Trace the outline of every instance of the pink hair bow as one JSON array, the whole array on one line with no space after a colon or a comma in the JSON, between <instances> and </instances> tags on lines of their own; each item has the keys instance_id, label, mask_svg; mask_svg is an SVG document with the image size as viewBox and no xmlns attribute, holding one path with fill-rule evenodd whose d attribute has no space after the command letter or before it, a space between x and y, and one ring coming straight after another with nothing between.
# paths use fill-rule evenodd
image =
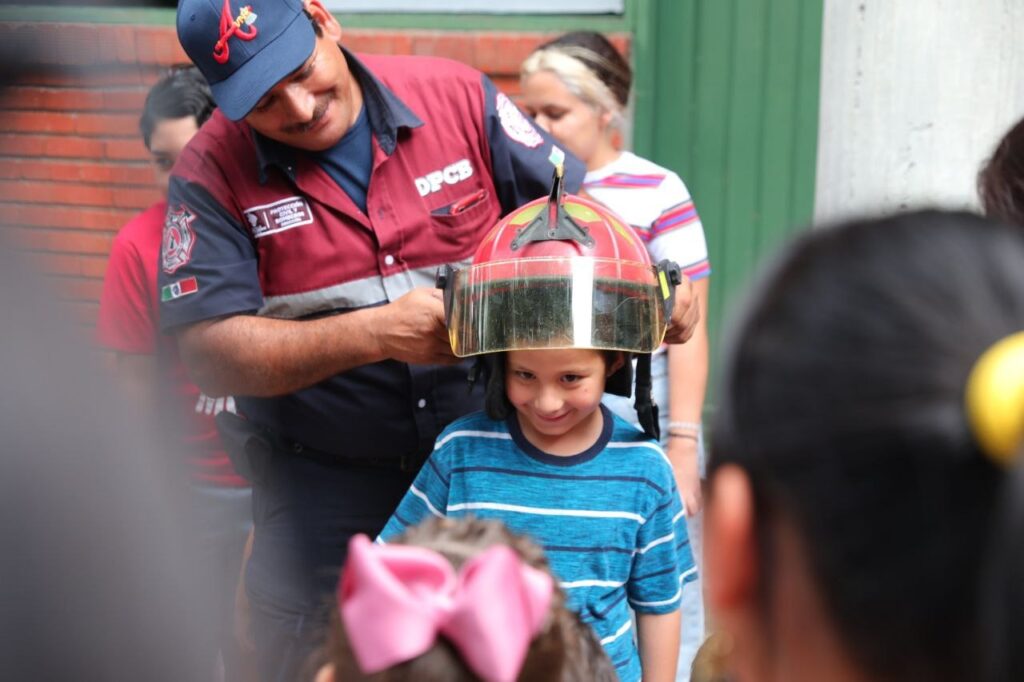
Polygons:
<instances>
[{"instance_id":1,"label":"pink hair bow","mask_svg":"<svg viewBox=\"0 0 1024 682\"><path fill-rule=\"evenodd\" d=\"M465 563L457 575L448 560L433 550L414 546L372 544L364 534L352 537L338 595L340 616L361 671L369 675L428 652L440 634L453 644L471 670L487 682L515 682L531 642L543 626L551 601L554 583L549 575L523 563L510 548L496 545Z\"/></svg>"}]
</instances>

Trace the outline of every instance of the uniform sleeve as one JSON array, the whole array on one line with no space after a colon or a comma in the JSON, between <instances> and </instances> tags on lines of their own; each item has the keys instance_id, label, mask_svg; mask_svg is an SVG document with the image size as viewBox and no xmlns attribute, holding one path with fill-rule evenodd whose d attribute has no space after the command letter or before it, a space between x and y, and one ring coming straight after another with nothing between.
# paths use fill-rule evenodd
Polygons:
<instances>
[{"instance_id":1,"label":"uniform sleeve","mask_svg":"<svg viewBox=\"0 0 1024 682\"><path fill-rule=\"evenodd\" d=\"M386 542L403 533L407 528L417 525L432 516L441 517L446 516L450 477L450 468L445 464L447 444L434 451L422 468L409 489L379 535L378 541Z\"/></svg>"},{"instance_id":2,"label":"uniform sleeve","mask_svg":"<svg viewBox=\"0 0 1024 682\"><path fill-rule=\"evenodd\" d=\"M493 178L504 214L528 202L547 195L550 191L554 168L553 157L564 158L565 172L565 191L575 193L581 188L585 170L583 163L558 144L515 105L509 97L499 91L488 77L482 76L484 96L484 112Z\"/></svg>"},{"instance_id":3,"label":"uniform sleeve","mask_svg":"<svg viewBox=\"0 0 1024 682\"><path fill-rule=\"evenodd\" d=\"M98 343L104 348L122 353L143 354L156 354L157 311L153 309L151 283L146 282L146 269L136 248L127 240L119 238L114 240L109 259L100 300L96 332Z\"/></svg>"},{"instance_id":4,"label":"uniform sleeve","mask_svg":"<svg viewBox=\"0 0 1024 682\"><path fill-rule=\"evenodd\" d=\"M690 551L685 517L670 466L666 459L655 478L661 488L652 511L648 515L637 536L637 545L627 591L629 602L633 609L640 613L662 614L671 612L680 607L681 588L684 581L695 579L696 573Z\"/></svg>"},{"instance_id":5,"label":"uniform sleeve","mask_svg":"<svg viewBox=\"0 0 1024 682\"><path fill-rule=\"evenodd\" d=\"M651 239L647 246L655 262L669 258L679 264L685 274L693 281L709 276L711 271L705 234L699 215L687 188L677 174L669 172L659 189L659 194L665 207L651 225L650 231Z\"/></svg>"},{"instance_id":6,"label":"uniform sleeve","mask_svg":"<svg viewBox=\"0 0 1024 682\"><path fill-rule=\"evenodd\" d=\"M250 238L235 218L200 185L172 175L158 271L161 328L165 331L184 325L211 318L257 311L263 304L255 250Z\"/></svg>"}]
</instances>

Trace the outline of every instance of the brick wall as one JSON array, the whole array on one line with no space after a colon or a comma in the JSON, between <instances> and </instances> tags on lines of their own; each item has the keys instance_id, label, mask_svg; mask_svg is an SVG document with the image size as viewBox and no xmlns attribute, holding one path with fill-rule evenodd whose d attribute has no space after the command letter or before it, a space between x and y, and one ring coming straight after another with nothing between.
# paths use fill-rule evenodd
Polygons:
<instances>
[{"instance_id":1,"label":"brick wall","mask_svg":"<svg viewBox=\"0 0 1024 682\"><path fill-rule=\"evenodd\" d=\"M137 122L146 91L166 65L186 60L172 28L90 24L0 23L0 40L26 53L38 54L39 71L22 76L0 101L0 225L38 262L82 325L93 325L109 250L116 231L134 214L158 199L146 151L138 133ZM513 96L518 93L518 64L546 34L510 32L375 31L346 29L343 39L348 48L365 52L439 55L466 62L490 74L501 89ZM620 50L629 48L626 36L615 36Z\"/></svg>"}]
</instances>

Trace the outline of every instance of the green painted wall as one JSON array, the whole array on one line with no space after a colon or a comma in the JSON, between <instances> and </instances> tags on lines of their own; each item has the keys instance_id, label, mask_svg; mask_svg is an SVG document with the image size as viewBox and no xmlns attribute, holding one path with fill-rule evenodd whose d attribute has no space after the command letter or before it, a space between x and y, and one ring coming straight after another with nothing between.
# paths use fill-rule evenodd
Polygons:
<instances>
[{"instance_id":1,"label":"green painted wall","mask_svg":"<svg viewBox=\"0 0 1024 682\"><path fill-rule=\"evenodd\" d=\"M636 151L678 172L692 192L708 238L712 270L709 316L713 374L722 340L722 325L757 265L783 237L809 224L813 214L823 1L819 0L643 0L637 4L635 58L637 75L636 108L633 139ZM713 375L706 407L713 408L715 379Z\"/></svg>"}]
</instances>

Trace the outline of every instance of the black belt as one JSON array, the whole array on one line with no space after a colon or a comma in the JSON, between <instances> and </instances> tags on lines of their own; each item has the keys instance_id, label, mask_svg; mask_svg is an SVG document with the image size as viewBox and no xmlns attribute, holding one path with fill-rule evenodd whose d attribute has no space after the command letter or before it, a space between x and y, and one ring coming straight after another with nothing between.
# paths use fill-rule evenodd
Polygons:
<instances>
[{"instance_id":1,"label":"black belt","mask_svg":"<svg viewBox=\"0 0 1024 682\"><path fill-rule=\"evenodd\" d=\"M419 470L426 458L419 455L404 454L399 457L355 457L326 452L287 438L269 429L230 412L224 411L216 415L215 420L224 446L237 472L242 476L254 482L264 480L269 460L276 453L284 453L313 461L324 466L337 468L364 467L406 472L414 472Z\"/></svg>"}]
</instances>

